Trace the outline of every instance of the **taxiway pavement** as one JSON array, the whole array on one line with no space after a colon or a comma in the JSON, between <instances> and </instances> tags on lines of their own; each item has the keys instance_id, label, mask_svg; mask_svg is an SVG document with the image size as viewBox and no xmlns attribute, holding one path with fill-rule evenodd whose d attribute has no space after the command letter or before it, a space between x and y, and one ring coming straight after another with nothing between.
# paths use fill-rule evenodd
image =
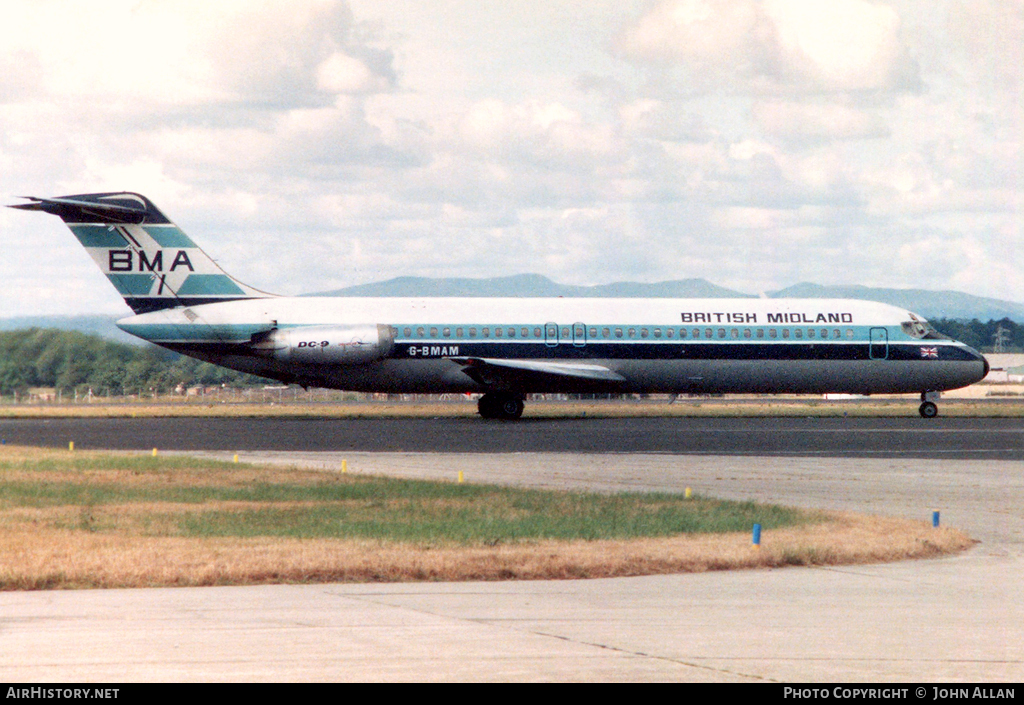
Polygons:
<instances>
[{"instance_id":1,"label":"taxiway pavement","mask_svg":"<svg viewBox=\"0 0 1024 705\"><path fill-rule=\"evenodd\" d=\"M942 417L927 420L917 417L862 418L744 417L524 419L518 422L486 421L475 417L439 418L214 418L150 418L0 419L0 439L8 443L63 447L73 440L77 448L206 450L351 451L442 453L568 452L573 453L657 453L722 455L894 458L940 458L1024 461L1024 418L986 418Z\"/></svg>"}]
</instances>

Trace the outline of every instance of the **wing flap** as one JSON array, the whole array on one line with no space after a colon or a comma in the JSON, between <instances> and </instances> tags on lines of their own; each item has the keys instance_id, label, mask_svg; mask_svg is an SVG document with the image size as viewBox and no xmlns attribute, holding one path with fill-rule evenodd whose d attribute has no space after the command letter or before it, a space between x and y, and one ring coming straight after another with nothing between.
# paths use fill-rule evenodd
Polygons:
<instances>
[{"instance_id":1,"label":"wing flap","mask_svg":"<svg viewBox=\"0 0 1024 705\"><path fill-rule=\"evenodd\" d=\"M585 363L467 357L458 357L451 360L463 366L463 372L480 384L497 387L514 387L535 384L542 386L555 380L575 380L581 383L621 383L626 381L624 377L605 366Z\"/></svg>"}]
</instances>

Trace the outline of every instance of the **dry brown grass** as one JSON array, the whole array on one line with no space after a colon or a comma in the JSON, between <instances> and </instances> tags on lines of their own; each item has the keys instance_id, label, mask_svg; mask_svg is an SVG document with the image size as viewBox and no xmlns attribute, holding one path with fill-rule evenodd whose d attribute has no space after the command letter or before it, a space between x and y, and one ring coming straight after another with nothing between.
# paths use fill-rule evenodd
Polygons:
<instances>
[{"instance_id":1,"label":"dry brown grass","mask_svg":"<svg viewBox=\"0 0 1024 705\"><path fill-rule=\"evenodd\" d=\"M752 547L749 533L677 537L628 541L548 542L491 547L435 548L345 540L155 538L52 529L34 529L26 524L4 527L0 555L0 589L34 589L233 585L271 583L444 581L595 578L736 569L767 568L794 565L843 565L933 557L964 550L974 542L957 529L934 529L923 522L835 513L827 523L764 533L761 548Z\"/></svg>"},{"instance_id":2,"label":"dry brown grass","mask_svg":"<svg viewBox=\"0 0 1024 705\"><path fill-rule=\"evenodd\" d=\"M821 522L763 532L761 548L752 547L750 533L689 535L621 541L537 541L489 546L423 545L348 539L238 538L184 537L176 534L175 515L253 509L264 505L258 502L209 500L197 503L145 501L30 506L11 503L0 507L0 589L92 588L318 582L370 582L592 578L801 565L839 565L933 557L967 549L973 541L962 532L908 520L828 513ZM2 481L86 484L208 486L241 486L256 482L316 483L324 479L323 472L281 467L207 465L137 470L111 468L117 456L100 453L2 446ZM317 502L275 501L275 508L315 506ZM77 468L68 468L68 458L74 458Z\"/></svg>"}]
</instances>

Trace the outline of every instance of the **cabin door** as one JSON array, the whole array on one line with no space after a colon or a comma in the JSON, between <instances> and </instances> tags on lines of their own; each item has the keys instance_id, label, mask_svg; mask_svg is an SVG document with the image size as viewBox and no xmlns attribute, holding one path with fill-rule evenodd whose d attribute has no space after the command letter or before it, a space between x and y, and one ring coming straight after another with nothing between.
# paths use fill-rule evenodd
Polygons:
<instances>
[{"instance_id":1,"label":"cabin door","mask_svg":"<svg viewBox=\"0 0 1024 705\"><path fill-rule=\"evenodd\" d=\"M573 323L572 330L572 342L575 347L584 347L587 342L587 337L586 326L581 322Z\"/></svg>"},{"instance_id":2,"label":"cabin door","mask_svg":"<svg viewBox=\"0 0 1024 705\"><path fill-rule=\"evenodd\" d=\"M870 338L869 355L870 359L887 359L888 355L888 336L887 329L882 327L875 327L870 329Z\"/></svg>"}]
</instances>

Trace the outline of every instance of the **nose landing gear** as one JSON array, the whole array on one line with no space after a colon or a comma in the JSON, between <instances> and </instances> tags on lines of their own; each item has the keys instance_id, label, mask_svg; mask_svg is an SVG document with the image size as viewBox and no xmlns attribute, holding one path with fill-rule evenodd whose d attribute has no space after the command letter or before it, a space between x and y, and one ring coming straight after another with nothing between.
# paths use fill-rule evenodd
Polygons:
<instances>
[{"instance_id":1,"label":"nose landing gear","mask_svg":"<svg viewBox=\"0 0 1024 705\"><path fill-rule=\"evenodd\" d=\"M938 408L935 402L939 396L939 392L921 392L921 398L922 402L919 408L919 414L924 418L935 418L938 414Z\"/></svg>"}]
</instances>

